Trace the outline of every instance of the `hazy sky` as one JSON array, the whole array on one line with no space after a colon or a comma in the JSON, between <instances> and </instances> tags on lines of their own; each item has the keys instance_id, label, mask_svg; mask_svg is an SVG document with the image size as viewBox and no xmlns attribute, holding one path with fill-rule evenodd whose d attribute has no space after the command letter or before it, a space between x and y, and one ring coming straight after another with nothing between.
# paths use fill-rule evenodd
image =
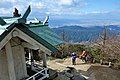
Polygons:
<instances>
[{"instance_id":1,"label":"hazy sky","mask_svg":"<svg viewBox=\"0 0 120 80\"><path fill-rule=\"evenodd\" d=\"M31 11L30 17L44 17L42 16L48 15L54 19L55 18L66 18L70 19L68 18L83 19L103 19L120 20L120 0L0 0L0 16L12 16L12 13L15 7L17 7L22 15L25 11L27 9L28 5L31 5L32 9L32 13Z\"/></svg>"}]
</instances>

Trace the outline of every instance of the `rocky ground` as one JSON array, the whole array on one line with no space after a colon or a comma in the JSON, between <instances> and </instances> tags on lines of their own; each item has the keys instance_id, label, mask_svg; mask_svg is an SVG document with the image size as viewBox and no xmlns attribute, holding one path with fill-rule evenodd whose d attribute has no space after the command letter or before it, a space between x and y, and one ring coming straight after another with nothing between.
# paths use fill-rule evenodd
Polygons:
<instances>
[{"instance_id":1,"label":"rocky ground","mask_svg":"<svg viewBox=\"0 0 120 80\"><path fill-rule=\"evenodd\" d=\"M86 72L84 71L79 70L81 71L79 72L86 76L89 76L89 79L87 80L120 80L120 70L117 70L106 67L97 65L94 65L90 67Z\"/></svg>"},{"instance_id":2,"label":"rocky ground","mask_svg":"<svg viewBox=\"0 0 120 80\"><path fill-rule=\"evenodd\" d=\"M50 60L46 63L48 63L48 67L58 71L59 72L59 76L56 78L54 79L57 80L70 80L70 76L74 76L74 80L84 80L83 77L83 76L89 80L120 80L120 70L118 70L112 69L107 67L109 66L106 66L102 65L102 66L99 64L86 64L79 59L77 59L76 64L77 65L72 65L71 60L71 58L68 58L64 59L58 59ZM74 69L73 73L69 74L64 73L66 72L68 68L65 67L69 67L67 66L71 67L75 68Z\"/></svg>"}]
</instances>

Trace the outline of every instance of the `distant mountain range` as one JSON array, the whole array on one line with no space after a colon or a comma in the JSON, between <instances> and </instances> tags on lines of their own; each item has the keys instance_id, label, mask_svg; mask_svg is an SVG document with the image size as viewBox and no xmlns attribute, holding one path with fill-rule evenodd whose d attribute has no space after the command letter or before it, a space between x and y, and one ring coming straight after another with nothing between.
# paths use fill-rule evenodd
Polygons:
<instances>
[{"instance_id":1,"label":"distant mountain range","mask_svg":"<svg viewBox=\"0 0 120 80\"><path fill-rule=\"evenodd\" d=\"M101 34L102 35L103 34L104 26L94 26L84 27L76 25L71 25L73 26L65 26L56 28L52 28L53 31L57 34L63 39L67 41L74 42L78 42L87 41L91 42L92 40L92 42L99 38ZM105 27L107 27L107 32L108 36L119 35L120 31L120 26L116 25L110 25Z\"/></svg>"}]
</instances>

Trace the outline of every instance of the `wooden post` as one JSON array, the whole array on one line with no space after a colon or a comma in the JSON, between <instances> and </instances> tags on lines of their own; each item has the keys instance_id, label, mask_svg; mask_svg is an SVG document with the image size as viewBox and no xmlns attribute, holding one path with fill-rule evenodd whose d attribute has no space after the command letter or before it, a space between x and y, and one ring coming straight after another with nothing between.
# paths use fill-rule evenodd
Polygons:
<instances>
[{"instance_id":1,"label":"wooden post","mask_svg":"<svg viewBox=\"0 0 120 80\"><path fill-rule=\"evenodd\" d=\"M32 71L34 68L34 64L33 53L31 49L31 67Z\"/></svg>"},{"instance_id":2,"label":"wooden post","mask_svg":"<svg viewBox=\"0 0 120 80\"><path fill-rule=\"evenodd\" d=\"M10 78L9 80L16 80L15 70L14 66L14 62L13 58L12 49L9 41L5 46L7 58L8 66L9 79Z\"/></svg>"},{"instance_id":3,"label":"wooden post","mask_svg":"<svg viewBox=\"0 0 120 80\"><path fill-rule=\"evenodd\" d=\"M47 68L45 67L47 67L46 58L46 53L42 52L42 56L43 62L43 67Z\"/></svg>"},{"instance_id":4,"label":"wooden post","mask_svg":"<svg viewBox=\"0 0 120 80\"><path fill-rule=\"evenodd\" d=\"M23 67L22 66L23 70L24 77L25 77L29 76L27 74L27 70L25 57L25 53L24 48L23 48L20 54L21 54L21 58ZM22 46L21 47L22 49Z\"/></svg>"},{"instance_id":5,"label":"wooden post","mask_svg":"<svg viewBox=\"0 0 120 80\"><path fill-rule=\"evenodd\" d=\"M34 67L34 65L33 67L34 63L33 54L31 49L29 49L29 64L31 65L31 69L35 68Z\"/></svg>"},{"instance_id":6,"label":"wooden post","mask_svg":"<svg viewBox=\"0 0 120 80\"><path fill-rule=\"evenodd\" d=\"M29 53L29 64L31 64L31 51L32 50L28 49Z\"/></svg>"}]
</instances>

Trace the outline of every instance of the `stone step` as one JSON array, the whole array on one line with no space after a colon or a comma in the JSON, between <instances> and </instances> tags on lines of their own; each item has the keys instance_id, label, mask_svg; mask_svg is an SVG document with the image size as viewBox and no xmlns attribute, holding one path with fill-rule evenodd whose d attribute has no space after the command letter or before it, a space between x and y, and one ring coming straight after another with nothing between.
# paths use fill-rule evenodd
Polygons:
<instances>
[{"instance_id":1,"label":"stone step","mask_svg":"<svg viewBox=\"0 0 120 80\"><path fill-rule=\"evenodd\" d=\"M48 70L49 74L49 80L52 80L58 76L58 72L55 70L53 70L49 68Z\"/></svg>"}]
</instances>

